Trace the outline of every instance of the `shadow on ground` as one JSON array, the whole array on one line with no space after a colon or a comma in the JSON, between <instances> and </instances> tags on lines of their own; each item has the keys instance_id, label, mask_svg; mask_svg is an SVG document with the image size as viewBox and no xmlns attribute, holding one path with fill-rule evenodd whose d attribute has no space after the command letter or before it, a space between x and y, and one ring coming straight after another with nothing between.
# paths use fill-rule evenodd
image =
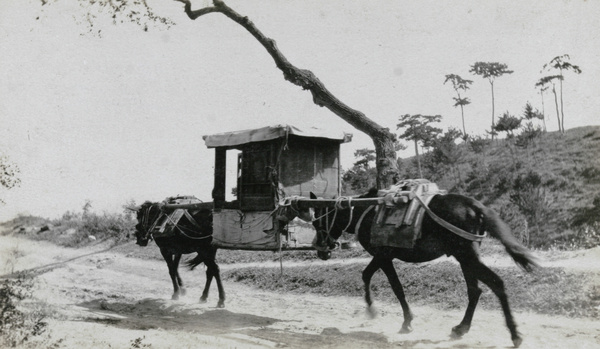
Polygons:
<instances>
[{"instance_id":1,"label":"shadow on ground","mask_svg":"<svg viewBox=\"0 0 600 349\"><path fill-rule=\"evenodd\" d=\"M156 329L187 331L193 331L205 334L214 334L227 333L233 330L243 328L268 326L283 320L249 314L242 314L234 313L228 310L198 306L192 306L188 304L179 304L162 299L151 299L147 298L135 303L119 302L112 302L100 299L77 304L79 306L85 308L89 311L90 315L81 321L106 323L125 329L137 329L141 330Z\"/></svg>"},{"instance_id":2,"label":"shadow on ground","mask_svg":"<svg viewBox=\"0 0 600 349\"><path fill-rule=\"evenodd\" d=\"M359 331L344 333L334 327L326 328L319 334L269 327L280 322L292 323L297 321L284 320L251 314L237 313L224 309L206 307L202 305L177 303L169 300L148 298L136 302L116 301L112 302L105 299L100 299L84 302L76 305L87 310L88 316L82 317L80 321L98 323L130 330L139 330L160 329L164 330L189 331L205 335L231 337L239 335L269 342L278 347L309 348L376 348L388 349L397 348L438 347L467 348L459 342L451 344L451 338L446 341L417 340L390 342L384 334L365 331Z\"/></svg>"}]
</instances>

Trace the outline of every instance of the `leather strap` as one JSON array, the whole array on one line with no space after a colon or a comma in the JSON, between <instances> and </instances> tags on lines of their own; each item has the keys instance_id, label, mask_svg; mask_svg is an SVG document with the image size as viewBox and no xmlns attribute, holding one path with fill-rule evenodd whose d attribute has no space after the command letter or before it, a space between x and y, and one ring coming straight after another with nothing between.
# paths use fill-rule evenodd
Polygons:
<instances>
[{"instance_id":1,"label":"leather strap","mask_svg":"<svg viewBox=\"0 0 600 349\"><path fill-rule=\"evenodd\" d=\"M450 231L459 236L472 241L481 242L487 235L487 231L482 235L477 235L470 233L451 224L442 219L431 211L422 199L418 195L414 197L416 197L419 201L426 211L435 222Z\"/></svg>"}]
</instances>

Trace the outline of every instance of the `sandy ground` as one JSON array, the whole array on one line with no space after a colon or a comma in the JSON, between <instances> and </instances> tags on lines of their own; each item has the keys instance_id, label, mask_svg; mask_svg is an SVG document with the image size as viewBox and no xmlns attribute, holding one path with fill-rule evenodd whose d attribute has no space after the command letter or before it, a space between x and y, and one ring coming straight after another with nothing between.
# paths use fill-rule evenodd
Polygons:
<instances>
[{"instance_id":1,"label":"sandy ground","mask_svg":"<svg viewBox=\"0 0 600 349\"><path fill-rule=\"evenodd\" d=\"M505 348L513 346L500 311L477 310L471 331L461 339L449 338L451 327L459 323L464 311L441 311L433 307L413 306L415 317L412 334L400 334L401 309L398 303L377 302L378 316L372 320L367 314L362 298L316 296L311 294L295 295L261 291L229 281L225 283L227 298L225 310L216 308L217 293L214 287L206 304L197 303L205 278L204 272L180 270L187 287L187 294L175 302L170 299L172 289L164 262L140 260L107 250L101 245L78 250L61 248L49 243L32 241L11 236L0 236L0 273L36 268L37 274L33 299L49 312L49 343L61 348L358 348ZM524 339L521 348L600 348L600 322L589 319L575 319L514 312ZM600 269L600 248L566 255L566 259L548 261L547 265L572 267L574 272L583 272L577 266ZM492 264L505 262L490 260Z\"/></svg>"}]
</instances>

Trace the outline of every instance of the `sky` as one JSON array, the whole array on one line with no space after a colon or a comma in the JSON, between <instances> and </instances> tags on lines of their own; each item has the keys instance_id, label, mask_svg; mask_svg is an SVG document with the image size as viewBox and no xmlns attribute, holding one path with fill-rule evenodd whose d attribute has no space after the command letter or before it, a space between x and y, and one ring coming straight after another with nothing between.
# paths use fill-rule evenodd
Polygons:
<instances>
[{"instance_id":1,"label":"sky","mask_svg":"<svg viewBox=\"0 0 600 349\"><path fill-rule=\"evenodd\" d=\"M79 212L88 200L94 212L119 213L127 202L159 201L171 195L192 195L209 202L213 183L214 150L205 147L202 135L282 124L338 130L354 133L354 140L341 148L342 167L351 168L355 149L373 148L371 140L327 110L313 104L310 93L284 80L270 56L247 31L221 14L211 14L192 21L186 17L179 2L164 0L147 0L156 13L170 18L176 25L169 28L151 26L147 32L132 24L112 25L106 15L96 9L88 11L98 17L92 36L83 16L89 12L72 1L56 0L43 7L38 0L0 0L0 155L8 156L20 169L21 186L0 192L0 223L23 213L55 219L68 211ZM484 135L491 122L491 95L489 82L468 72L471 65L477 61L505 63L515 73L498 78L495 84L496 117L506 112L519 116L527 102L542 110L542 99L534 87L543 65L558 55L568 54L583 74L566 73L564 85L565 127L570 128L600 124L600 44L600 1L562 0L479 1L295 0L229 0L225 3L250 19L267 36L275 40L280 50L294 66L311 70L337 98L394 132L401 114L443 115L442 128L461 127L460 109L453 107L454 90L444 82L445 74L457 74L474 82L465 94L472 102L465 109L466 130L470 134ZM547 93L544 100L548 131L558 130L552 96ZM208 0L192 1L194 9L207 4ZM410 146L400 157L413 155Z\"/></svg>"}]
</instances>

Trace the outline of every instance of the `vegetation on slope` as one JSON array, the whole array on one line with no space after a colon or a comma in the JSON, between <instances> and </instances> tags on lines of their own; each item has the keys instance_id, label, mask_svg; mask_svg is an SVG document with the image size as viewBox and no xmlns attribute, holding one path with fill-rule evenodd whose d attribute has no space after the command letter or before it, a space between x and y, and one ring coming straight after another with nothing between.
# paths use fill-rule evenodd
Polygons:
<instances>
[{"instance_id":1,"label":"vegetation on slope","mask_svg":"<svg viewBox=\"0 0 600 349\"><path fill-rule=\"evenodd\" d=\"M548 268L529 274L522 272L515 272L515 267L494 268L505 283L512 307L516 309L551 315L598 318L600 314L600 287L598 283L599 273L571 273L561 268ZM228 270L222 273L225 279L272 291L300 294L307 292L330 296L341 296L364 297L362 273L366 263L343 264L345 265L297 267L286 267L283 274L276 268L244 268ZM459 266L451 262L417 265L395 261L395 268L402 282L409 304L437 306L442 309L465 309L467 301L466 285ZM377 272L372 280L371 288L374 301L398 302L383 272ZM499 309L498 299L487 287L481 286L484 291L479 304L485 309Z\"/></svg>"},{"instance_id":2,"label":"vegetation on slope","mask_svg":"<svg viewBox=\"0 0 600 349\"><path fill-rule=\"evenodd\" d=\"M447 163L447 157L439 155L442 150L435 147L423 156L423 176L437 183L441 188L471 196L496 209L511 226L516 235L526 244L532 247L588 248L600 244L600 156L600 126L587 126L568 130L563 134L557 132L541 133L525 141L518 136L492 142L479 138L460 144L453 150L455 162L451 165ZM418 171L413 158L402 161L402 166L404 178L416 178Z\"/></svg>"}]
</instances>

